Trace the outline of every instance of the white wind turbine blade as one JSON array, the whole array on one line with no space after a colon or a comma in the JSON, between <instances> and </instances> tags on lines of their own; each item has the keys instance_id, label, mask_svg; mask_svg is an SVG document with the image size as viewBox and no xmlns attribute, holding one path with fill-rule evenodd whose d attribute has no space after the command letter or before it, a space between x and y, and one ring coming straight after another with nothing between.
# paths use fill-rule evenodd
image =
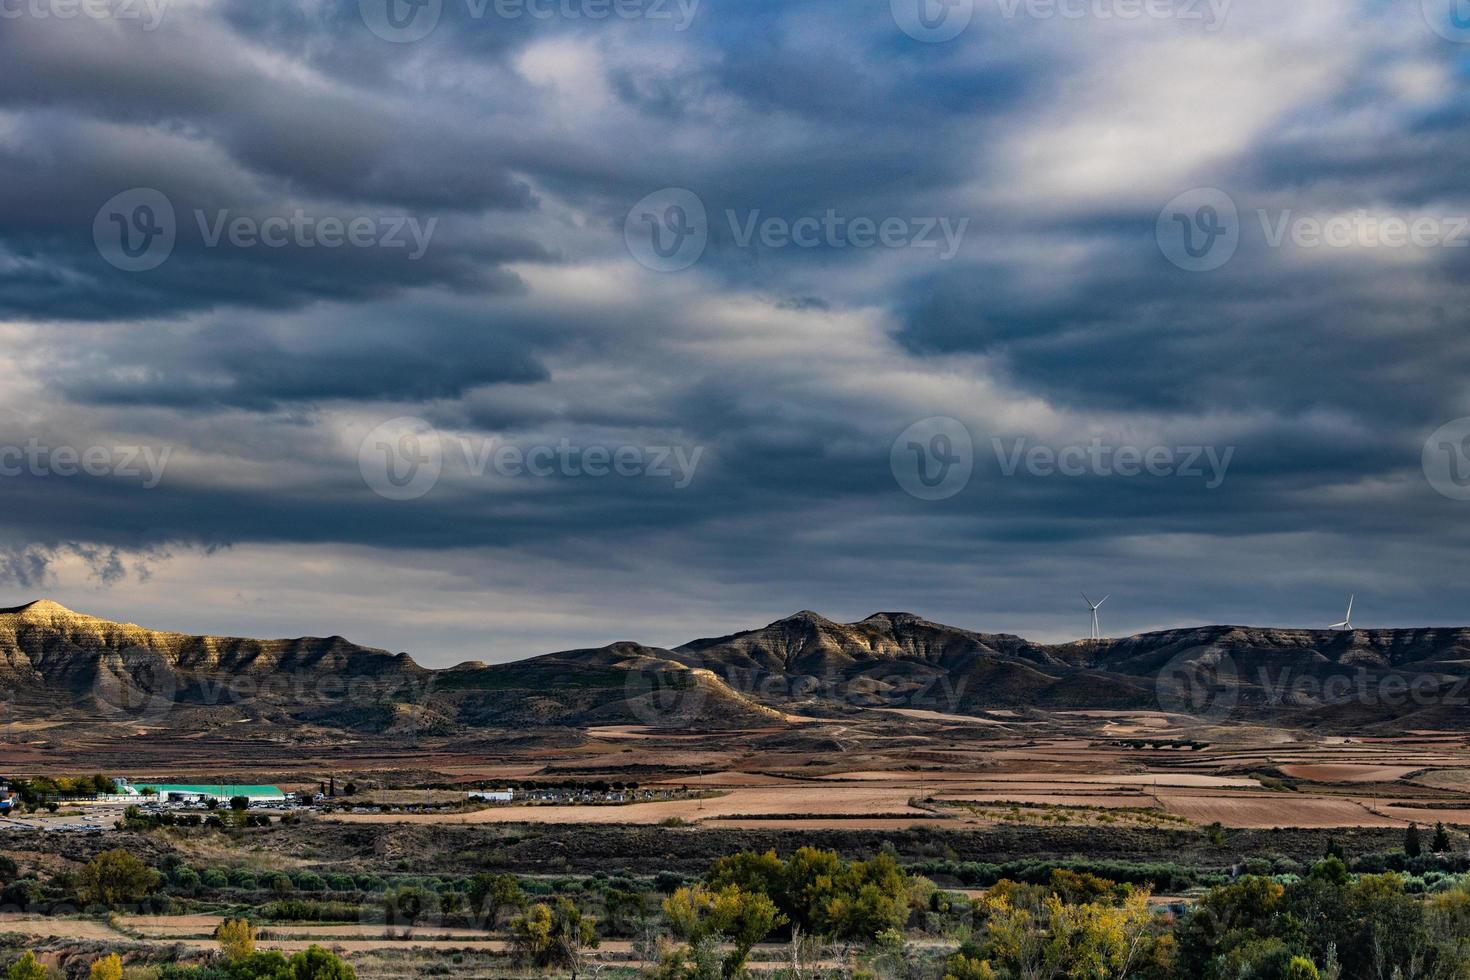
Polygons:
<instances>
[{"instance_id":1,"label":"white wind turbine blade","mask_svg":"<svg viewBox=\"0 0 1470 980\"><path fill-rule=\"evenodd\" d=\"M1080 593L1082 597L1087 604L1090 608L1094 607L1094 603L1087 597L1085 593Z\"/></svg>"},{"instance_id":2,"label":"white wind turbine blade","mask_svg":"<svg viewBox=\"0 0 1470 980\"><path fill-rule=\"evenodd\" d=\"M1100 607L1104 603L1110 598L1110 593L1098 601L1097 606Z\"/></svg>"}]
</instances>

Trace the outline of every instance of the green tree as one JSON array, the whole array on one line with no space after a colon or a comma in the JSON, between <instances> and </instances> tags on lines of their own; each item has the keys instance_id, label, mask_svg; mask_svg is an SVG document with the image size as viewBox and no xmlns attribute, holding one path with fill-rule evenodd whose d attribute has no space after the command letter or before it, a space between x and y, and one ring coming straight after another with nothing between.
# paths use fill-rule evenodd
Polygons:
<instances>
[{"instance_id":1,"label":"green tree","mask_svg":"<svg viewBox=\"0 0 1470 980\"><path fill-rule=\"evenodd\" d=\"M503 917L524 908L526 901L516 876L509 874L480 874L473 878L469 886L470 913L473 921L485 929L492 929L499 925Z\"/></svg>"},{"instance_id":2,"label":"green tree","mask_svg":"<svg viewBox=\"0 0 1470 980\"><path fill-rule=\"evenodd\" d=\"M785 910L790 908L790 900L787 890L788 872L786 864L771 850L761 854L745 852L721 858L715 861L708 876L709 883L716 889L727 885L734 885L748 892L764 893Z\"/></svg>"},{"instance_id":3,"label":"green tree","mask_svg":"<svg viewBox=\"0 0 1470 980\"><path fill-rule=\"evenodd\" d=\"M235 796L230 799L229 804L231 809L238 812L247 810L249 807L249 799L244 796Z\"/></svg>"},{"instance_id":4,"label":"green tree","mask_svg":"<svg viewBox=\"0 0 1470 980\"><path fill-rule=\"evenodd\" d=\"M85 865L76 875L76 890L79 900L85 904L98 904L114 908L140 901L159 887L160 875L126 850L116 849L100 853Z\"/></svg>"},{"instance_id":5,"label":"green tree","mask_svg":"<svg viewBox=\"0 0 1470 980\"><path fill-rule=\"evenodd\" d=\"M869 940L886 931L904 929L916 901L922 908L934 887L924 879L908 876L891 853L882 853L867 861L844 861L836 852L803 846L784 862L771 851L761 855L745 853L716 860L706 880L715 891L731 885L745 892L766 895L795 928L821 936Z\"/></svg>"},{"instance_id":6,"label":"green tree","mask_svg":"<svg viewBox=\"0 0 1470 980\"><path fill-rule=\"evenodd\" d=\"M1431 846L1432 851L1437 854L1443 854L1448 852L1451 848L1450 840L1446 830L1442 822L1437 822Z\"/></svg>"},{"instance_id":7,"label":"green tree","mask_svg":"<svg viewBox=\"0 0 1470 980\"><path fill-rule=\"evenodd\" d=\"M1403 850L1406 856L1412 858L1420 857L1422 851L1422 845L1420 831L1416 824L1411 823L1405 833Z\"/></svg>"},{"instance_id":8,"label":"green tree","mask_svg":"<svg viewBox=\"0 0 1470 980\"><path fill-rule=\"evenodd\" d=\"M47 970L37 959L33 952L27 951L14 963L10 966L6 974L7 980L47 980Z\"/></svg>"},{"instance_id":9,"label":"green tree","mask_svg":"<svg viewBox=\"0 0 1470 980\"><path fill-rule=\"evenodd\" d=\"M1226 957L1264 936L1270 936L1280 924L1286 887L1265 877L1246 876L1233 883L1213 889L1198 901L1194 907L1179 923L1175 931L1178 952L1180 976L1203 979L1220 975L1219 963ZM1331 858L1321 864L1341 863Z\"/></svg>"}]
</instances>

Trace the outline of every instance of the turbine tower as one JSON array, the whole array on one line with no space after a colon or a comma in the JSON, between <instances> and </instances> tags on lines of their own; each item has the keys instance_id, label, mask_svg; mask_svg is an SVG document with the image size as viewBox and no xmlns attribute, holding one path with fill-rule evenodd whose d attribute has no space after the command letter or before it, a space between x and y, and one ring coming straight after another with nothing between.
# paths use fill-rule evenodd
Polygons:
<instances>
[{"instance_id":1,"label":"turbine tower","mask_svg":"<svg viewBox=\"0 0 1470 980\"><path fill-rule=\"evenodd\" d=\"M1100 639L1100 633L1098 615L1098 609L1110 596L1110 594L1106 595L1101 599L1094 603L1082 592L1082 596L1089 607L1092 615L1091 630L1091 639L1096 640Z\"/></svg>"},{"instance_id":2,"label":"turbine tower","mask_svg":"<svg viewBox=\"0 0 1470 980\"><path fill-rule=\"evenodd\" d=\"M1354 631L1351 622L1351 617L1355 594L1350 595L1345 621L1331 625L1328 629L1342 629L1346 631Z\"/></svg>"}]
</instances>

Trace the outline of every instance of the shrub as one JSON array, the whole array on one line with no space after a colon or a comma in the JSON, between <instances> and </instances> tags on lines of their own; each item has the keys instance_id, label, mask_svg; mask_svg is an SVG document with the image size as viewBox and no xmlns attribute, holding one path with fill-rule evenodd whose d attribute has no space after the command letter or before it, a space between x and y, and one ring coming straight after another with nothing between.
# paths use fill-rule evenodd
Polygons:
<instances>
[{"instance_id":1,"label":"shrub","mask_svg":"<svg viewBox=\"0 0 1470 980\"><path fill-rule=\"evenodd\" d=\"M285 899L268 904L261 910L263 917L277 921L334 922L349 922L359 919L359 910L354 906L342 903L309 901L297 899Z\"/></svg>"},{"instance_id":2,"label":"shrub","mask_svg":"<svg viewBox=\"0 0 1470 980\"><path fill-rule=\"evenodd\" d=\"M39 962L33 952L27 951L14 963L10 966L6 974L7 980L47 980L47 970Z\"/></svg>"},{"instance_id":3,"label":"shrub","mask_svg":"<svg viewBox=\"0 0 1470 980\"><path fill-rule=\"evenodd\" d=\"M311 871L303 871L298 873L292 878L296 887L304 891L327 891L327 882L318 874Z\"/></svg>"},{"instance_id":4,"label":"shrub","mask_svg":"<svg viewBox=\"0 0 1470 980\"><path fill-rule=\"evenodd\" d=\"M201 882L200 874L187 865L180 865L169 875L171 884L183 891L191 893L198 890Z\"/></svg>"},{"instance_id":5,"label":"shrub","mask_svg":"<svg viewBox=\"0 0 1470 980\"><path fill-rule=\"evenodd\" d=\"M111 954L91 964L89 974L90 980L122 980L123 970L121 959L117 954Z\"/></svg>"},{"instance_id":6,"label":"shrub","mask_svg":"<svg viewBox=\"0 0 1470 980\"><path fill-rule=\"evenodd\" d=\"M413 925L437 917L440 907L438 896L431 890L417 886L406 886L389 891L384 898L384 910L385 920L391 924L400 925Z\"/></svg>"},{"instance_id":7,"label":"shrub","mask_svg":"<svg viewBox=\"0 0 1470 980\"><path fill-rule=\"evenodd\" d=\"M20 911L26 911L39 902L43 896L42 890L39 882L31 878L24 878L8 884L0 892L0 906Z\"/></svg>"},{"instance_id":8,"label":"shrub","mask_svg":"<svg viewBox=\"0 0 1470 980\"><path fill-rule=\"evenodd\" d=\"M291 980L356 980L357 976L354 968L339 957L324 948L313 945L308 949L294 955L289 962L289 973L285 975Z\"/></svg>"}]
</instances>

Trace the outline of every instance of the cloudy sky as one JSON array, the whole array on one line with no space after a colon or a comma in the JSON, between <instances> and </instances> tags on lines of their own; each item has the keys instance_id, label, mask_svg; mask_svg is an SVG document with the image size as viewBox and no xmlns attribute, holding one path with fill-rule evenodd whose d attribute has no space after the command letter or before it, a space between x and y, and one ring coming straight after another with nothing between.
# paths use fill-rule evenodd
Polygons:
<instances>
[{"instance_id":1,"label":"cloudy sky","mask_svg":"<svg viewBox=\"0 0 1470 980\"><path fill-rule=\"evenodd\" d=\"M1360 625L1466 624L1470 484L1470 26L1442 0L354 0L0 0L0 606L44 595L93 614L167 628L266 636L339 633L438 665L634 639L665 645L767 622L806 607L844 621L899 608L970 628L1068 640L1088 628L1079 592L1112 593L1102 618L1109 634L1203 622L1326 625L1355 591Z\"/></svg>"}]
</instances>

